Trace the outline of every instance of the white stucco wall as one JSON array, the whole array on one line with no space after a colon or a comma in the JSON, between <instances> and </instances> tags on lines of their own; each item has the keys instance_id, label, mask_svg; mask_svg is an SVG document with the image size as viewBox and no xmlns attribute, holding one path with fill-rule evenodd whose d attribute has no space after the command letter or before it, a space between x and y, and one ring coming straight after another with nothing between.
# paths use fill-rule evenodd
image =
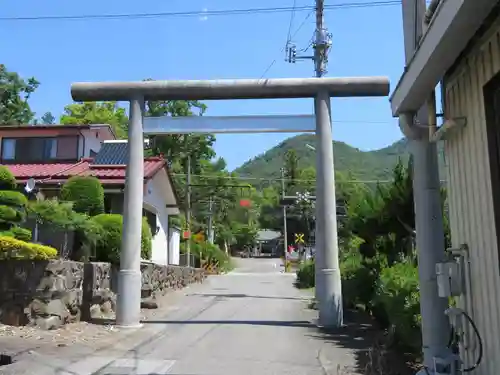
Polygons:
<instances>
[{"instance_id":1,"label":"white stucco wall","mask_svg":"<svg viewBox=\"0 0 500 375\"><path fill-rule=\"evenodd\" d=\"M81 134L83 135L79 137L79 147L80 153L79 157L90 157L91 151L94 151L95 153L99 152L103 141L108 140L114 139L114 136L109 132L101 128L95 127L94 129L82 130Z\"/></svg>"},{"instance_id":2,"label":"white stucco wall","mask_svg":"<svg viewBox=\"0 0 500 375\"><path fill-rule=\"evenodd\" d=\"M158 264L166 265L170 263L172 264L169 258L169 233L168 218L170 214L174 214L176 213L165 205L175 203L173 202L168 202L166 197L171 195L164 190L173 189L170 185L165 171L160 171L154 178L147 183L144 193L144 208L156 214L156 224L159 229L157 234L153 236L152 249L152 261Z\"/></svg>"}]
</instances>

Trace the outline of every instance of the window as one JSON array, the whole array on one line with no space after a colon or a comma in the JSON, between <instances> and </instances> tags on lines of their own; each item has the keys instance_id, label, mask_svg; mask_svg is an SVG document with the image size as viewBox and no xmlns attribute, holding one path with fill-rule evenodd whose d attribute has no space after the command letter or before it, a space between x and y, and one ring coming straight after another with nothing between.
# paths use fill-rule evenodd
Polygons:
<instances>
[{"instance_id":1,"label":"window","mask_svg":"<svg viewBox=\"0 0 500 375\"><path fill-rule=\"evenodd\" d=\"M78 160L78 136L72 136L68 137L67 136L56 138L55 137L47 138L40 137L40 138L29 137L17 138L6 138L2 139L2 161L19 162L23 163L40 162L55 160Z\"/></svg>"},{"instance_id":2,"label":"window","mask_svg":"<svg viewBox=\"0 0 500 375\"><path fill-rule=\"evenodd\" d=\"M1 146L2 150L2 160L14 160L15 156L15 148L16 144L14 139L4 139Z\"/></svg>"},{"instance_id":3,"label":"window","mask_svg":"<svg viewBox=\"0 0 500 375\"><path fill-rule=\"evenodd\" d=\"M155 213L148 211L150 210L143 209L143 216L146 217L148 223L150 227L153 237L156 235L159 228L157 228L157 217Z\"/></svg>"},{"instance_id":4,"label":"window","mask_svg":"<svg viewBox=\"0 0 500 375\"><path fill-rule=\"evenodd\" d=\"M483 90L486 119L487 137L488 150L490 165L490 171L492 187L493 192L497 192L500 188L500 74L498 74L485 85ZM500 194L493 193L494 224L496 228L496 232L500 234ZM497 236L497 250L500 255L500 236Z\"/></svg>"}]
</instances>

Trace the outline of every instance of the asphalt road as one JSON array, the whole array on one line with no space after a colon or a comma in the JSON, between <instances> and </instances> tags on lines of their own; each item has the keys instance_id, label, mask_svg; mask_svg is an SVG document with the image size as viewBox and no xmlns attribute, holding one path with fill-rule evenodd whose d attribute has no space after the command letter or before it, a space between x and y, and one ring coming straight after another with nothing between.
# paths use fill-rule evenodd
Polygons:
<instances>
[{"instance_id":1,"label":"asphalt road","mask_svg":"<svg viewBox=\"0 0 500 375\"><path fill-rule=\"evenodd\" d=\"M61 366L52 374L65 375L122 375L129 374L144 375L148 374L203 375L311 375L338 374L337 368L352 365L353 357L351 350L337 347L320 336L313 323L316 312L308 309L311 294L292 287L295 275L282 273L279 259L237 259L238 266L231 274L210 277L205 283L185 289L184 294L174 304L166 315L144 323L145 327L137 333L133 348L127 347L130 343L120 342L108 350L90 355L71 365Z\"/></svg>"}]
</instances>

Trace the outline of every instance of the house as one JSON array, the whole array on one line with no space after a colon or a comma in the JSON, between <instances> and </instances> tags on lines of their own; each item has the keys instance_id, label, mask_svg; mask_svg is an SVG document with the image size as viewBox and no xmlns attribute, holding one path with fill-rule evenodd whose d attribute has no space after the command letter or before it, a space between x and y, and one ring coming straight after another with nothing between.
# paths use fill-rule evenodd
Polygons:
<instances>
[{"instance_id":1,"label":"house","mask_svg":"<svg viewBox=\"0 0 500 375\"><path fill-rule=\"evenodd\" d=\"M7 166L14 175L19 185L23 186L31 179L35 180L37 192L45 197L57 197L61 187L71 176L93 176L99 179L105 190L105 213L123 213L123 204L128 145L127 140L117 140L111 128L107 125L64 126L60 125L38 126L4 126L0 127L0 147L1 163ZM144 161L144 183L143 214L148 220L153 234L152 261L159 264L168 264L178 260L179 246L174 242L179 240L178 231L173 228L169 229L169 216L178 214L177 198L168 169L166 160L160 157L146 157Z\"/></svg>"},{"instance_id":2,"label":"house","mask_svg":"<svg viewBox=\"0 0 500 375\"><path fill-rule=\"evenodd\" d=\"M281 232L266 229L258 231L256 241L258 245L258 250L259 254L266 253L272 255L278 255L280 242L282 245L282 234Z\"/></svg>"},{"instance_id":3,"label":"house","mask_svg":"<svg viewBox=\"0 0 500 375\"><path fill-rule=\"evenodd\" d=\"M466 244L468 252L462 307L475 323L482 340L475 337L471 326L467 324L466 345L462 348L466 365L473 364L480 354L481 341L483 348L483 361L472 373L482 375L500 373L500 203L500 6L498 0L432 0L427 12L426 28L391 98L391 107L394 117L417 113L440 81L442 95L443 125L432 135L443 140L447 169L446 174L451 234L453 249ZM418 1L407 0L406 18ZM412 39L407 32L404 37Z\"/></svg>"}]
</instances>

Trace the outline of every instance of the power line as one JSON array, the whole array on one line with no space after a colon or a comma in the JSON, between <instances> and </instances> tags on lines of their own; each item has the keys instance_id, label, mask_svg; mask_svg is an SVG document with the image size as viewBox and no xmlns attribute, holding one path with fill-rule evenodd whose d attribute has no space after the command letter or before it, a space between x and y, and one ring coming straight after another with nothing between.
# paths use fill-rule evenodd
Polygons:
<instances>
[{"instance_id":1,"label":"power line","mask_svg":"<svg viewBox=\"0 0 500 375\"><path fill-rule=\"evenodd\" d=\"M293 3L293 10L291 15L288 29L286 45L290 42L291 38L291 32L295 16L296 2L296 0L294 0Z\"/></svg>"},{"instance_id":2,"label":"power line","mask_svg":"<svg viewBox=\"0 0 500 375\"><path fill-rule=\"evenodd\" d=\"M274 181L281 181L281 177L254 177L232 176L215 176L199 175L195 175L191 174L191 177L196 177L208 179L238 180L257 181L265 181L269 182ZM392 183L394 180L347 180L338 182L342 183L356 183L360 184L379 183ZM316 182L316 179L295 179L285 178L286 181L301 182ZM171 176L184 177L188 176L186 174L176 173L171 173Z\"/></svg>"},{"instance_id":3,"label":"power line","mask_svg":"<svg viewBox=\"0 0 500 375\"><path fill-rule=\"evenodd\" d=\"M291 35L290 39L293 39L298 33L306 23L307 21L314 12L315 11L310 11L299 26L292 36ZM277 61L276 57L269 65L263 73L259 79L263 79L265 76L274 65ZM286 45L281 49L280 54L284 52L287 47L287 45Z\"/></svg>"},{"instance_id":4,"label":"power line","mask_svg":"<svg viewBox=\"0 0 500 375\"><path fill-rule=\"evenodd\" d=\"M294 12L311 11L316 8L313 6L302 6L298 7L278 7L256 8L194 11L167 12L145 13L104 14L74 15L58 15L36 16L26 16L0 17L0 21L46 21L69 20L86 20L131 19L154 18L177 17L212 16L222 16L237 15L256 14L279 13ZM325 5L325 10L337 10L363 8L367 8L382 7L400 5L402 0L382 0L380 1L373 1L342 3Z\"/></svg>"}]
</instances>

